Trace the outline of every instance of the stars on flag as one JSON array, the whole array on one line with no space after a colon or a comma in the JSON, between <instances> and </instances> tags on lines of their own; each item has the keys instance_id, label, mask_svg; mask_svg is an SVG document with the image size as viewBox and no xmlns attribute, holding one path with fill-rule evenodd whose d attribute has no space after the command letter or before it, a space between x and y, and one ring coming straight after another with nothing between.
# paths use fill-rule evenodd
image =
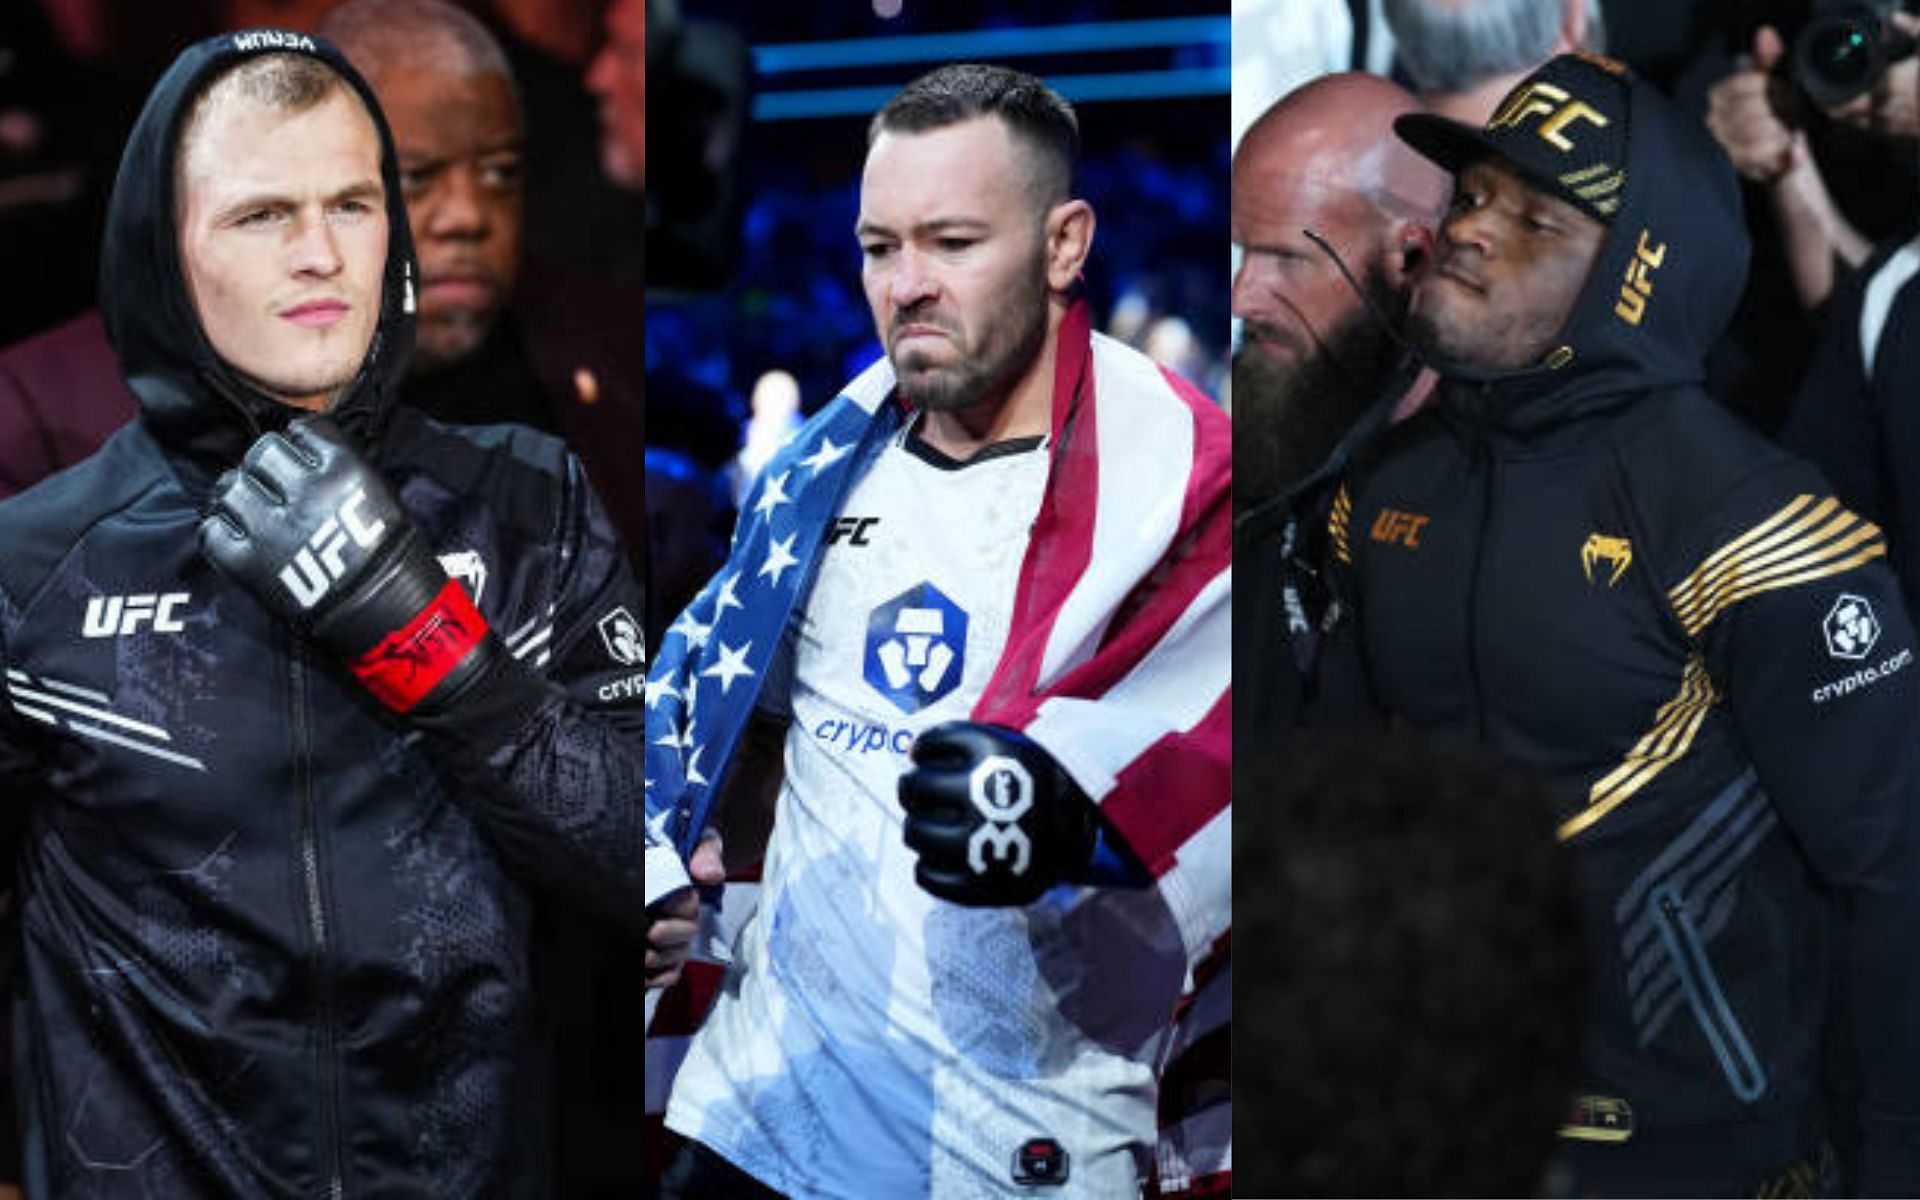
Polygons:
<instances>
[{"instance_id":1,"label":"stars on flag","mask_svg":"<svg viewBox=\"0 0 1920 1200\"><path fill-rule=\"evenodd\" d=\"M722 696L726 694L735 680L742 677L750 677L755 674L754 670L746 665L745 659L752 646L751 640L736 647L727 644L723 641L720 645L718 661L699 672L702 677L711 677L720 679Z\"/></svg>"},{"instance_id":2,"label":"stars on flag","mask_svg":"<svg viewBox=\"0 0 1920 1200\"><path fill-rule=\"evenodd\" d=\"M760 499L753 509L756 516L767 518L782 504L789 503L791 499L786 493L784 489L791 472L783 470L779 475L768 477Z\"/></svg>"},{"instance_id":3,"label":"stars on flag","mask_svg":"<svg viewBox=\"0 0 1920 1200\"><path fill-rule=\"evenodd\" d=\"M799 559L791 552L797 537L797 533L790 533L785 539L770 541L769 548L764 562L758 573L759 576L769 577L773 587L780 587L780 576L789 568L798 564Z\"/></svg>"},{"instance_id":4,"label":"stars on flag","mask_svg":"<svg viewBox=\"0 0 1920 1200\"><path fill-rule=\"evenodd\" d=\"M813 453L799 462L797 466L805 469L816 476L826 467L831 465L847 455L851 448L851 443L844 446L835 444L830 437L823 435Z\"/></svg>"}]
</instances>

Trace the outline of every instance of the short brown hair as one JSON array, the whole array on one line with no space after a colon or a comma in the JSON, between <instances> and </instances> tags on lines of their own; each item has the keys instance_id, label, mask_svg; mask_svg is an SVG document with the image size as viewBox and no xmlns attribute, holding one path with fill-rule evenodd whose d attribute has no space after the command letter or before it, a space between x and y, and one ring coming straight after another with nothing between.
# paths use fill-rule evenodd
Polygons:
<instances>
[{"instance_id":1,"label":"short brown hair","mask_svg":"<svg viewBox=\"0 0 1920 1200\"><path fill-rule=\"evenodd\" d=\"M875 115L868 130L869 147L885 132L923 133L988 115L1001 119L1028 150L1033 163L1032 184L1038 199L1048 206L1070 199L1079 146L1078 120L1071 106L1039 77L1001 66L968 63L943 66L910 82Z\"/></svg>"}]
</instances>

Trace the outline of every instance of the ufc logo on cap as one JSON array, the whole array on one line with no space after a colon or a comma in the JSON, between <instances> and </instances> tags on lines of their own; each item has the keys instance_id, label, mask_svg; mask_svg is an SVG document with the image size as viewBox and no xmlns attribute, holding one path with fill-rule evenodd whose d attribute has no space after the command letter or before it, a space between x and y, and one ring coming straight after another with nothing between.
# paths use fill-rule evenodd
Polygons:
<instances>
[{"instance_id":1,"label":"ufc logo on cap","mask_svg":"<svg viewBox=\"0 0 1920 1200\"><path fill-rule=\"evenodd\" d=\"M291 562L280 571L279 579L303 609L312 609L346 572L344 553L349 536L362 551L373 547L385 531L384 521L377 520L369 524L357 512L366 499L364 489L355 489L332 516L325 520Z\"/></svg>"},{"instance_id":2,"label":"ufc logo on cap","mask_svg":"<svg viewBox=\"0 0 1920 1200\"><path fill-rule=\"evenodd\" d=\"M1517 127L1523 118L1536 115L1542 117L1535 131L1541 138L1562 152L1572 151L1573 143L1562 131L1577 121L1588 121L1596 127L1606 127L1610 122L1606 117L1585 102L1573 98L1564 89L1538 80L1512 96L1489 121L1486 128L1489 132L1508 127Z\"/></svg>"}]
</instances>

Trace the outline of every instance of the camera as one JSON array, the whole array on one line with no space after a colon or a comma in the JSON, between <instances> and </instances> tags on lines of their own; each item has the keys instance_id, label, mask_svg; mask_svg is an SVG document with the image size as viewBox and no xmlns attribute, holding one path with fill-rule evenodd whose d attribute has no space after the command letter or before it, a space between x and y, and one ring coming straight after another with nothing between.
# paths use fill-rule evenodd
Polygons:
<instances>
[{"instance_id":1,"label":"camera","mask_svg":"<svg viewBox=\"0 0 1920 1200\"><path fill-rule=\"evenodd\" d=\"M1897 31L1887 19L1898 5L1892 0L1871 3L1860 0L1815 0L1810 18L1795 40L1793 59L1796 79L1807 96L1821 108L1835 108L1871 91L1889 65L1916 53L1916 39Z\"/></svg>"}]
</instances>

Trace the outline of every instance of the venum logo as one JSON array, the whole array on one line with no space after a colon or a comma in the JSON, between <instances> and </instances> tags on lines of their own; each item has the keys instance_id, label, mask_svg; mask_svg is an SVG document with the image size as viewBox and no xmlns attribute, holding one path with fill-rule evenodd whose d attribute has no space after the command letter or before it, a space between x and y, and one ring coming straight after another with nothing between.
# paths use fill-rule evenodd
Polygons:
<instances>
[{"instance_id":1,"label":"venum logo","mask_svg":"<svg viewBox=\"0 0 1920 1200\"><path fill-rule=\"evenodd\" d=\"M248 52L271 49L299 50L311 53L317 52L317 47L310 38L294 33L278 30L266 29L238 33L233 36L232 45L236 50Z\"/></svg>"},{"instance_id":2,"label":"venum logo","mask_svg":"<svg viewBox=\"0 0 1920 1200\"><path fill-rule=\"evenodd\" d=\"M282 568L278 578L303 609L312 609L347 572L344 555L349 537L362 551L376 545L386 528L383 519L368 523L358 512L365 499L365 490L356 488L339 507L335 515L326 519L289 564Z\"/></svg>"},{"instance_id":3,"label":"venum logo","mask_svg":"<svg viewBox=\"0 0 1920 1200\"><path fill-rule=\"evenodd\" d=\"M1630 541L1626 538L1594 533L1587 538L1581 549L1581 560L1586 579L1592 585L1595 581L1594 567L1602 563L1612 568L1606 579L1609 588L1616 584L1632 563L1632 550Z\"/></svg>"},{"instance_id":4,"label":"venum logo","mask_svg":"<svg viewBox=\"0 0 1920 1200\"><path fill-rule=\"evenodd\" d=\"M174 614L191 599L188 593L122 595L89 597L83 621L83 637L91 638L125 637L137 632L141 626L150 624L154 632L170 634L184 632L184 623Z\"/></svg>"},{"instance_id":5,"label":"venum logo","mask_svg":"<svg viewBox=\"0 0 1920 1200\"><path fill-rule=\"evenodd\" d=\"M992 755L981 760L972 770L969 777L969 795L974 807L987 821L973 832L968 843L968 865L976 875L988 873L987 853L990 849L995 860L1005 864L1011 858L1010 871L1016 876L1024 874L1031 862L1031 843L1025 832L1015 823L1032 808L1034 787L1031 775L1019 761L1004 756Z\"/></svg>"},{"instance_id":6,"label":"venum logo","mask_svg":"<svg viewBox=\"0 0 1920 1200\"><path fill-rule=\"evenodd\" d=\"M1864 598L1844 593L1838 597L1821 624L1829 655L1842 660L1857 661L1865 658L1880 638L1880 625L1869 602Z\"/></svg>"},{"instance_id":7,"label":"venum logo","mask_svg":"<svg viewBox=\"0 0 1920 1200\"><path fill-rule=\"evenodd\" d=\"M449 577L460 582L468 593L470 599L477 605L481 602L488 576L487 568L477 552L468 550L439 555L438 562Z\"/></svg>"}]
</instances>

